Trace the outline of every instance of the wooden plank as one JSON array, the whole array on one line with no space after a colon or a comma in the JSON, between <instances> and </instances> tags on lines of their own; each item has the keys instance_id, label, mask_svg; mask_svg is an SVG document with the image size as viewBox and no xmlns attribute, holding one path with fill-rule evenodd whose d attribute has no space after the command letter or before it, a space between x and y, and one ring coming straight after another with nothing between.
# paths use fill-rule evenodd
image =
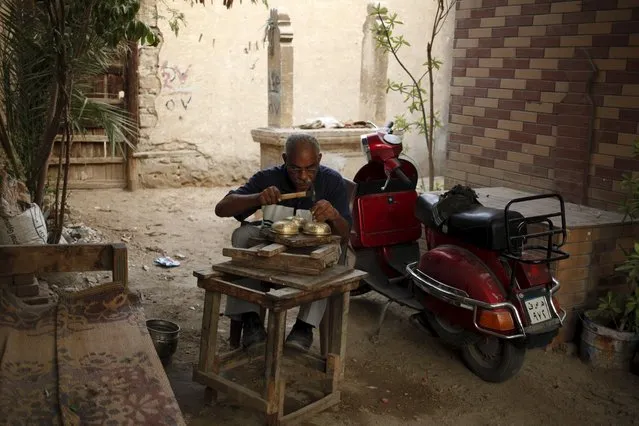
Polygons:
<instances>
[{"instance_id":1,"label":"wooden plank","mask_svg":"<svg viewBox=\"0 0 639 426\"><path fill-rule=\"evenodd\" d=\"M223 275L223 274L217 271L215 271L211 269L207 269L205 270L199 270L193 271L193 276L199 279L207 279L215 277L219 277Z\"/></svg>"},{"instance_id":2,"label":"wooden plank","mask_svg":"<svg viewBox=\"0 0 639 426\"><path fill-rule=\"evenodd\" d=\"M322 252L322 256L313 258L308 250L302 249L290 249L286 253L287 247L280 244L272 244L265 246L260 245L248 248L224 247L222 253L223 255L235 259L255 261L255 266L260 266L272 269L285 270L293 270L287 268L293 266L297 268L322 270L334 264L338 261L338 253L335 247L331 250ZM261 250L267 250L268 256L260 256ZM268 246L276 246L271 250Z\"/></svg>"},{"instance_id":3,"label":"wooden plank","mask_svg":"<svg viewBox=\"0 0 639 426\"><path fill-rule=\"evenodd\" d=\"M272 243L272 244L267 245L257 250L257 256L271 257L281 253L285 251L288 248L284 245L276 243Z\"/></svg>"},{"instance_id":4,"label":"wooden plank","mask_svg":"<svg viewBox=\"0 0 639 426\"><path fill-rule=\"evenodd\" d=\"M123 164L125 160L120 157L77 157L75 158L70 158L69 160L71 165L83 165L106 164ZM58 165L59 162L58 159L53 159L49 162L51 166ZM66 162L63 158L62 164L66 164Z\"/></svg>"},{"instance_id":5,"label":"wooden plank","mask_svg":"<svg viewBox=\"0 0 639 426\"><path fill-rule=\"evenodd\" d=\"M219 371L228 371L249 363L254 361L263 359L265 357L264 350L264 343L253 345L246 350L243 347L223 355L229 355L224 358L221 355L218 360L219 364Z\"/></svg>"},{"instance_id":6,"label":"wooden plank","mask_svg":"<svg viewBox=\"0 0 639 426\"><path fill-rule=\"evenodd\" d=\"M284 263L280 265L274 265L267 262L260 262L261 258L253 259L233 258L232 263L240 266L253 267L258 267L264 269L269 269L280 272L297 274L302 275L316 276L322 274L322 269L315 269L297 266Z\"/></svg>"},{"instance_id":7,"label":"wooden plank","mask_svg":"<svg viewBox=\"0 0 639 426\"><path fill-rule=\"evenodd\" d=\"M310 253L310 257L314 259L320 259L325 257L335 251L337 251L338 245L336 244L330 244L322 246L321 246L314 250Z\"/></svg>"},{"instance_id":8,"label":"wooden plank","mask_svg":"<svg viewBox=\"0 0 639 426\"><path fill-rule=\"evenodd\" d=\"M293 297L285 299L281 299L274 301L272 305L276 309L290 309L303 304L326 298L327 297L344 292L349 292L359 286L359 279L345 283L344 282L328 285L308 291L301 292Z\"/></svg>"},{"instance_id":9,"label":"wooden plank","mask_svg":"<svg viewBox=\"0 0 639 426\"><path fill-rule=\"evenodd\" d=\"M257 256L257 252L239 248L223 248L222 255L233 258L232 263L259 268L270 269L278 271L312 275L319 275L328 265L324 260L312 259L308 256L294 255L283 253L269 257L263 257Z\"/></svg>"},{"instance_id":10,"label":"wooden plank","mask_svg":"<svg viewBox=\"0 0 639 426\"><path fill-rule=\"evenodd\" d=\"M271 283L278 284L303 290L314 290L325 285L332 284L342 284L347 281L351 281L356 278L363 278L367 273L355 270L347 266L340 265L336 265L323 271L320 275L314 276L286 273L276 271L253 268L232 264L231 261L211 265L214 270L230 274L252 278Z\"/></svg>"},{"instance_id":11,"label":"wooden plank","mask_svg":"<svg viewBox=\"0 0 639 426\"><path fill-rule=\"evenodd\" d=\"M0 246L0 276L21 274L52 272L112 271L114 267L114 249L120 245L88 244L75 244L73 245L28 245Z\"/></svg>"},{"instance_id":12,"label":"wooden plank","mask_svg":"<svg viewBox=\"0 0 639 426\"><path fill-rule=\"evenodd\" d=\"M317 246L341 241L340 237L336 235L318 236L314 236L302 234L291 236L286 236L278 234L267 228L261 229L261 236L265 237L267 240L285 245L291 247L302 247Z\"/></svg>"},{"instance_id":13,"label":"wooden plank","mask_svg":"<svg viewBox=\"0 0 639 426\"><path fill-rule=\"evenodd\" d=\"M109 141L107 135L98 135L77 133L73 135L73 144L74 146L87 143L92 144L102 144ZM59 135L55 139L56 142L60 142L63 136Z\"/></svg>"},{"instance_id":14,"label":"wooden plank","mask_svg":"<svg viewBox=\"0 0 639 426\"><path fill-rule=\"evenodd\" d=\"M69 181L68 185L70 189L106 189L125 188L127 183L123 180L112 180L112 181L94 180L88 179L83 181Z\"/></svg>"},{"instance_id":15,"label":"wooden plank","mask_svg":"<svg viewBox=\"0 0 639 426\"><path fill-rule=\"evenodd\" d=\"M266 308L272 307L272 297L268 296L267 293L262 292L238 285L234 283L228 282L220 278L215 278L203 279L198 279L198 287L205 289L207 291L220 292L226 295L242 299L252 303L256 303Z\"/></svg>"},{"instance_id":16,"label":"wooden plank","mask_svg":"<svg viewBox=\"0 0 639 426\"><path fill-rule=\"evenodd\" d=\"M265 413L267 407L267 403L258 393L237 384L231 381L216 375L204 373L204 372L195 370L193 376L193 380L199 383L217 390L225 394L234 399L243 405Z\"/></svg>"},{"instance_id":17,"label":"wooden plank","mask_svg":"<svg viewBox=\"0 0 639 426\"><path fill-rule=\"evenodd\" d=\"M296 423L298 423L303 420L316 415L321 412L339 403L341 398L340 392L334 392L298 410L284 416L280 419L281 425Z\"/></svg>"},{"instance_id":18,"label":"wooden plank","mask_svg":"<svg viewBox=\"0 0 639 426\"><path fill-rule=\"evenodd\" d=\"M339 380L343 380L344 372L346 349L347 329L349 309L350 295L349 291L331 296L329 302L331 306L330 310L331 320L330 318L331 330L329 344L329 354L333 354L338 356L336 369L338 369L339 376Z\"/></svg>"},{"instance_id":19,"label":"wooden plank","mask_svg":"<svg viewBox=\"0 0 639 426\"><path fill-rule=\"evenodd\" d=\"M270 244L267 243L263 243L244 249L239 248L235 248L233 249L244 250L250 253L255 253L257 256L257 253L260 249Z\"/></svg>"},{"instance_id":20,"label":"wooden plank","mask_svg":"<svg viewBox=\"0 0 639 426\"><path fill-rule=\"evenodd\" d=\"M327 367L327 363L325 359L311 353L304 353L294 348L284 347L284 355L299 364L303 365L316 371L325 372Z\"/></svg>"},{"instance_id":21,"label":"wooden plank","mask_svg":"<svg viewBox=\"0 0 639 426\"><path fill-rule=\"evenodd\" d=\"M138 132L140 120L139 117L139 80L138 76L139 62L139 51L137 42L129 42L129 47L126 59L126 64L122 69L126 71L125 78L125 83L126 87L125 92L125 102L128 113L135 126L136 131L131 134L127 135L133 147L125 145L126 166L125 171L127 188L130 192L138 189L139 184L137 170L137 160L132 156L139 143Z\"/></svg>"},{"instance_id":22,"label":"wooden plank","mask_svg":"<svg viewBox=\"0 0 639 426\"><path fill-rule=\"evenodd\" d=\"M205 297L204 310L202 320L201 338L199 359L198 370L207 373L218 373L218 369L216 363L218 326L220 309L221 293L217 292L207 291Z\"/></svg>"},{"instance_id":23,"label":"wooden plank","mask_svg":"<svg viewBox=\"0 0 639 426\"><path fill-rule=\"evenodd\" d=\"M286 311L279 311L269 310L267 338L265 357L265 381L264 398L267 402L266 413L267 419L280 418L282 414L280 404L280 396L284 389L281 385L281 365L283 353L283 347L286 319Z\"/></svg>"},{"instance_id":24,"label":"wooden plank","mask_svg":"<svg viewBox=\"0 0 639 426\"><path fill-rule=\"evenodd\" d=\"M112 278L113 281L124 283L125 288L128 288L128 254L126 245L122 243L117 243L112 245L113 249L113 255Z\"/></svg>"}]
</instances>

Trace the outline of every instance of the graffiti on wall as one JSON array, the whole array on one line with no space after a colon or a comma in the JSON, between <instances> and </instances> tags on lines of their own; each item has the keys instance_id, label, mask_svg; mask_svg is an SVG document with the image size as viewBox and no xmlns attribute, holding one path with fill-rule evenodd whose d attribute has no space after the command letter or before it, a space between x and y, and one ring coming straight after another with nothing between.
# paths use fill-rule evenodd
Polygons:
<instances>
[{"instance_id":1,"label":"graffiti on wall","mask_svg":"<svg viewBox=\"0 0 639 426\"><path fill-rule=\"evenodd\" d=\"M188 86L189 80L189 74L193 65L183 66L169 64L165 59L160 68L162 84L162 90L168 97L165 103L166 109L170 111L178 110L179 111L187 111L192 99L192 89Z\"/></svg>"},{"instance_id":2,"label":"graffiti on wall","mask_svg":"<svg viewBox=\"0 0 639 426\"><path fill-rule=\"evenodd\" d=\"M280 98L281 86L281 76L279 70L270 70L268 77L268 113L279 117L280 112L281 96Z\"/></svg>"}]
</instances>

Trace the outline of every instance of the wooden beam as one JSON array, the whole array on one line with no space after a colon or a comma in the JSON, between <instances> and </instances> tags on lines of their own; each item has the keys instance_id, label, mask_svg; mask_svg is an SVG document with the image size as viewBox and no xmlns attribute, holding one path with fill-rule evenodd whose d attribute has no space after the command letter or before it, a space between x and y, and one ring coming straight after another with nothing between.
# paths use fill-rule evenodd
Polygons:
<instances>
[{"instance_id":1,"label":"wooden beam","mask_svg":"<svg viewBox=\"0 0 639 426\"><path fill-rule=\"evenodd\" d=\"M50 272L73 272L96 271L114 271L114 254L116 249L122 250L126 246L119 244L110 245L98 244L77 244L75 245L30 245L0 246L0 276L8 276L8 275ZM117 259L121 259L121 253Z\"/></svg>"},{"instance_id":2,"label":"wooden beam","mask_svg":"<svg viewBox=\"0 0 639 426\"><path fill-rule=\"evenodd\" d=\"M270 283L283 285L304 290L315 290L319 287L327 285L337 285L345 281L349 281L355 277L362 278L367 275L365 272L359 271L345 266L337 265L325 270L321 275L314 276L295 274L270 270L264 270L232 264L230 260L226 262L211 265L214 270L234 275L242 276L256 279Z\"/></svg>"},{"instance_id":3,"label":"wooden beam","mask_svg":"<svg viewBox=\"0 0 639 426\"><path fill-rule=\"evenodd\" d=\"M208 279L198 279L198 287L205 289L208 292L220 292L226 295L238 298L249 302L258 304L266 308L270 308L272 305L272 298L266 293L251 289L234 283L228 282L220 278L210 278Z\"/></svg>"},{"instance_id":4,"label":"wooden beam","mask_svg":"<svg viewBox=\"0 0 639 426\"><path fill-rule=\"evenodd\" d=\"M207 291L205 297L204 310L202 320L201 338L198 370L208 373L218 373L216 366L218 325L221 299L221 293Z\"/></svg>"},{"instance_id":5,"label":"wooden beam","mask_svg":"<svg viewBox=\"0 0 639 426\"><path fill-rule=\"evenodd\" d=\"M126 179L127 189L131 191L138 189L137 163L134 157L134 150L138 145L140 128L139 109L139 79L138 75L139 65L139 51L137 42L129 42L129 49L126 64L126 74L125 78L126 86L126 107L130 117L135 124L136 128L135 134L129 136L134 147L125 146L126 162Z\"/></svg>"},{"instance_id":6,"label":"wooden beam","mask_svg":"<svg viewBox=\"0 0 639 426\"><path fill-rule=\"evenodd\" d=\"M267 340L266 346L265 379L264 399L267 401L266 414L268 424L278 424L277 421L283 414L283 400L284 386L281 386L281 366L283 354L283 346L286 318L286 311L279 311L269 310Z\"/></svg>"},{"instance_id":7,"label":"wooden beam","mask_svg":"<svg viewBox=\"0 0 639 426\"><path fill-rule=\"evenodd\" d=\"M273 243L274 244L269 244L257 250L257 256L271 257L281 253L285 251L287 248L286 246L281 244Z\"/></svg>"},{"instance_id":8,"label":"wooden beam","mask_svg":"<svg viewBox=\"0 0 639 426\"><path fill-rule=\"evenodd\" d=\"M113 255L112 278L113 281L120 282L124 283L126 289L128 286L128 254L126 245L122 243L117 243L112 245L113 249Z\"/></svg>"},{"instance_id":9,"label":"wooden beam","mask_svg":"<svg viewBox=\"0 0 639 426\"><path fill-rule=\"evenodd\" d=\"M78 157L74 158L70 158L70 165L83 165L106 164L120 164L124 163L124 159L120 157ZM51 159L50 164L51 166L58 165L59 161L58 159ZM61 163L66 164L64 160Z\"/></svg>"},{"instance_id":10,"label":"wooden beam","mask_svg":"<svg viewBox=\"0 0 639 426\"><path fill-rule=\"evenodd\" d=\"M231 381L215 375L205 373L201 371L195 371L193 375L194 381L214 389L227 395L239 402L241 404L265 413L267 407L267 403L258 393L243 387Z\"/></svg>"},{"instance_id":11,"label":"wooden beam","mask_svg":"<svg viewBox=\"0 0 639 426\"><path fill-rule=\"evenodd\" d=\"M301 420L315 415L339 403L341 398L340 392L334 392L298 410L283 416L280 420L281 425L297 423Z\"/></svg>"}]
</instances>

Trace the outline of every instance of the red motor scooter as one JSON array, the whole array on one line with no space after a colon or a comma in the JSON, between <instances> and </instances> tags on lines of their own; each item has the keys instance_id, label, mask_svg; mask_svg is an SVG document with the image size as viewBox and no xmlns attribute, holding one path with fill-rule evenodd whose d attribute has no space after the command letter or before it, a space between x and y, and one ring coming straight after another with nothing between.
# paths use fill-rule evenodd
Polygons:
<instances>
[{"instance_id":1,"label":"red motor scooter","mask_svg":"<svg viewBox=\"0 0 639 426\"><path fill-rule=\"evenodd\" d=\"M451 214L443 224L439 220L440 195L428 193L418 196L416 191L417 171L411 163L398 157L402 150L401 138L393 134L391 124L361 137L362 147L369 162L357 172L351 187L354 193L352 210L354 221L350 242L356 253L356 267L370 273L358 292L371 288L388 297L389 301L383 308L379 327L390 302L396 302L420 311L413 318L432 330L444 341L460 349L463 360L470 370L486 381L501 382L515 375L522 365L527 348L546 346L556 335L566 315L553 296L559 288L559 284L551 275L549 263L568 258L568 254L560 250L566 237L564 200L557 193L510 200L503 210L485 207L478 203L463 211ZM515 205L550 198L557 199L558 211L526 217L511 208ZM420 257L418 242L424 224L428 251Z\"/></svg>"}]
</instances>

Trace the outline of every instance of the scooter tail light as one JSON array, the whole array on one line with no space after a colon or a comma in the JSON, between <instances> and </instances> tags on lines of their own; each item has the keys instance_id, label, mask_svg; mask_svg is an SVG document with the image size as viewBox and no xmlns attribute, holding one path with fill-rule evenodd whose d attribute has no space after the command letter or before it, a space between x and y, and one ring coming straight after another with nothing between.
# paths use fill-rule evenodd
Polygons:
<instances>
[{"instance_id":1,"label":"scooter tail light","mask_svg":"<svg viewBox=\"0 0 639 426\"><path fill-rule=\"evenodd\" d=\"M528 282L529 286L533 286L544 285L551 282L552 278L547 264L529 264L519 263L525 276L525 278Z\"/></svg>"},{"instance_id":2,"label":"scooter tail light","mask_svg":"<svg viewBox=\"0 0 639 426\"><path fill-rule=\"evenodd\" d=\"M515 328L514 320L510 312L506 309L484 310L480 309L478 315L478 324L483 327L491 330L503 332L513 331Z\"/></svg>"}]
</instances>

